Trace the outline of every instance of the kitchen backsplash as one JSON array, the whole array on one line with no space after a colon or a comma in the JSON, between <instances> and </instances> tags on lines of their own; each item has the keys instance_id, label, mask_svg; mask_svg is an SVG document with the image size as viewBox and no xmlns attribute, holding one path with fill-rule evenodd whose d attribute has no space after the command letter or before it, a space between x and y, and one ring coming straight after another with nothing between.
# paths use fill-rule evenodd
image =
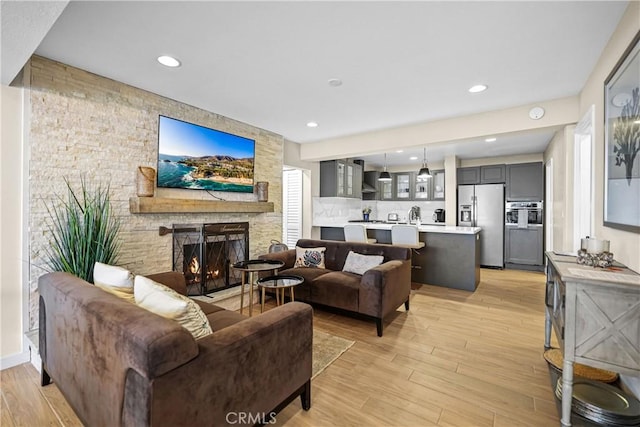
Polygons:
<instances>
[{"instance_id":1,"label":"kitchen backsplash","mask_svg":"<svg viewBox=\"0 0 640 427\"><path fill-rule=\"evenodd\" d=\"M409 211L414 205L420 208L421 223L428 224L434 223L433 216L435 209L445 209L445 201L426 201L422 202L414 201L376 201L375 206L371 205L373 211L370 219L387 220L388 214L391 213L397 213L400 221L405 222L408 216ZM363 206L368 206L371 201L363 201Z\"/></svg>"},{"instance_id":2,"label":"kitchen backsplash","mask_svg":"<svg viewBox=\"0 0 640 427\"><path fill-rule=\"evenodd\" d=\"M336 223L343 223L353 219L362 219L362 206L363 201L359 199L332 197L312 197L313 211L313 226L331 226Z\"/></svg>"},{"instance_id":3,"label":"kitchen backsplash","mask_svg":"<svg viewBox=\"0 0 640 427\"><path fill-rule=\"evenodd\" d=\"M371 207L370 220L387 220L388 213L397 213L400 221L406 221L409 210L414 206L420 207L421 221L424 224L430 224L434 222L432 217L435 209L445 209L445 201L365 201L357 199L333 197L313 197L313 226L331 226L337 223L342 223L352 220L363 220L362 209L366 207Z\"/></svg>"}]
</instances>

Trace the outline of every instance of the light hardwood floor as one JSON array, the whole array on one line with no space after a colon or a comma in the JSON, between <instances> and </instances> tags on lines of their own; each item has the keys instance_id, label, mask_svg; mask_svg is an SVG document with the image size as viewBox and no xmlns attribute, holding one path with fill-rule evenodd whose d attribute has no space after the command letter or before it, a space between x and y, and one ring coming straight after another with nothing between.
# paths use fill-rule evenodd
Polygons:
<instances>
[{"instance_id":1,"label":"light hardwood floor","mask_svg":"<svg viewBox=\"0 0 640 427\"><path fill-rule=\"evenodd\" d=\"M549 378L547 365L542 356L544 340L544 274L507 270L502 271L482 269L480 285L475 293L432 286L418 286L412 291L410 312L405 312L403 307L387 320L383 338L376 337L375 323L315 309L314 328L357 341L352 347L312 381L312 408L307 412L302 410L298 398L277 416L276 425L285 426L534 426L560 425ZM0 426L76 426L81 424L54 385L39 387L39 373L29 364L1 371Z\"/></svg>"}]
</instances>

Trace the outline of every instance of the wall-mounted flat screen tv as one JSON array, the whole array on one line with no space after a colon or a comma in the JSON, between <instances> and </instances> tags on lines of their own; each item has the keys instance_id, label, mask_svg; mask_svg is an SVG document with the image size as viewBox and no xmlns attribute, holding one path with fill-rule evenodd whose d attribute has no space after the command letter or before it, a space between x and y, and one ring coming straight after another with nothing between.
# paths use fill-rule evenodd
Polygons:
<instances>
[{"instance_id":1,"label":"wall-mounted flat screen tv","mask_svg":"<svg viewBox=\"0 0 640 427\"><path fill-rule=\"evenodd\" d=\"M157 184L158 188L174 188L253 193L254 175L255 141L250 139L167 117L159 115L158 146L158 163Z\"/></svg>"}]
</instances>

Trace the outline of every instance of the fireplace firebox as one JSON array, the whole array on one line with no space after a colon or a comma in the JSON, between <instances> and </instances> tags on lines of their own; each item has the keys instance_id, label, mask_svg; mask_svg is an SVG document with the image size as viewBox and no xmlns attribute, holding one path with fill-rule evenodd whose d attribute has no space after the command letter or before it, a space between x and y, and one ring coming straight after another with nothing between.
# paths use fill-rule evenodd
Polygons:
<instances>
[{"instance_id":1,"label":"fireplace firebox","mask_svg":"<svg viewBox=\"0 0 640 427\"><path fill-rule=\"evenodd\" d=\"M173 242L173 270L183 273L186 281L189 295L203 295L241 285L241 273L230 268L232 264L249 259L249 222L234 223L176 224L172 226Z\"/></svg>"}]
</instances>

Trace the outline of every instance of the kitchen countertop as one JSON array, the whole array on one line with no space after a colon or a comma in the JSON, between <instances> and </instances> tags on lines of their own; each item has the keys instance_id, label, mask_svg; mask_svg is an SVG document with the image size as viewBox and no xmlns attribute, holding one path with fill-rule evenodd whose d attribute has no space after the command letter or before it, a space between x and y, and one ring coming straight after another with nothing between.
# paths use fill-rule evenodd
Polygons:
<instances>
[{"instance_id":1,"label":"kitchen countertop","mask_svg":"<svg viewBox=\"0 0 640 427\"><path fill-rule=\"evenodd\" d=\"M436 225L434 224L423 224L418 227L419 232L421 232L455 234L476 234L481 231L481 227L466 227L452 226L441 224ZM313 226L322 227L332 227L341 228L348 224L359 224L364 225L367 229L384 230L391 230L391 227L395 224L391 223L365 222L324 221L320 222L314 222Z\"/></svg>"}]
</instances>

